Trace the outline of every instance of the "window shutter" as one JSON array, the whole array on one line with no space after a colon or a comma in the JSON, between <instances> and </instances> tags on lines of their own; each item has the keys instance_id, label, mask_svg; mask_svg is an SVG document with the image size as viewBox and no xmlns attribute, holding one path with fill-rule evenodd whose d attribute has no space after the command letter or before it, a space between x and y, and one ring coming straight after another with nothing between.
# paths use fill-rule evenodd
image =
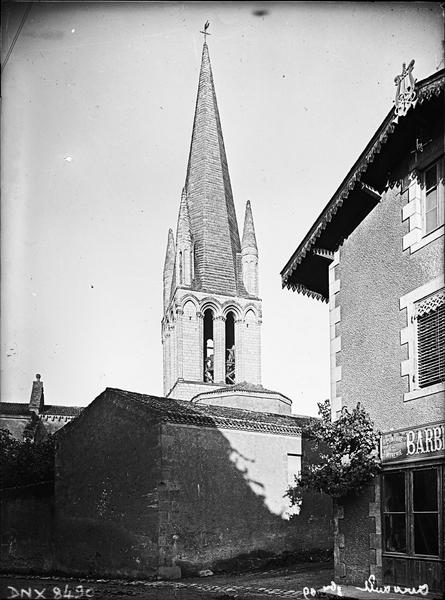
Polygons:
<instances>
[{"instance_id":1,"label":"window shutter","mask_svg":"<svg viewBox=\"0 0 445 600\"><path fill-rule=\"evenodd\" d=\"M422 388L445 381L445 289L423 300L416 305L417 333L417 344L418 386Z\"/></svg>"}]
</instances>

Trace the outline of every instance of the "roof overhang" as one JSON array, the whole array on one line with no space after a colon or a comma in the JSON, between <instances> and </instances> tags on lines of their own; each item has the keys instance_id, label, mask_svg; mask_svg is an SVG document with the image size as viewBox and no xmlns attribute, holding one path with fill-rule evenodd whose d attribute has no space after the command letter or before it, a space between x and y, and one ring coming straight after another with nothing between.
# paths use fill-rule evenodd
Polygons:
<instances>
[{"instance_id":1,"label":"roof overhang","mask_svg":"<svg viewBox=\"0 0 445 600\"><path fill-rule=\"evenodd\" d=\"M328 268L333 259L334 254L346 239L374 208L379 202L384 191L398 183L396 169L415 141L420 126L426 134L429 130L436 135L443 129L445 69L416 84L416 100L404 116L397 116L395 108L393 107L337 190L281 272L282 286L324 301L328 301L329 293Z\"/></svg>"}]
</instances>

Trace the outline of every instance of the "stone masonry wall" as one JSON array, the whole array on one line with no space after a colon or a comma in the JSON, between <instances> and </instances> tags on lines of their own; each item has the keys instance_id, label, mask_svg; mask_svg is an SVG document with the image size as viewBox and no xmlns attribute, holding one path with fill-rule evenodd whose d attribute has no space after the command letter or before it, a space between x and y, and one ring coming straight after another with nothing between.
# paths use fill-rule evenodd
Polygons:
<instances>
[{"instance_id":1,"label":"stone masonry wall","mask_svg":"<svg viewBox=\"0 0 445 600\"><path fill-rule=\"evenodd\" d=\"M334 502L334 530L335 544L334 548L335 568L335 579L338 584L347 584L362 585L372 573L381 582L382 573L381 544L380 507L378 487L370 486L358 496L352 495Z\"/></svg>"},{"instance_id":2,"label":"stone masonry wall","mask_svg":"<svg viewBox=\"0 0 445 600\"><path fill-rule=\"evenodd\" d=\"M65 573L101 576L149 577L157 574L158 560L158 498L157 487L160 480L160 450L159 427L146 410L133 400L115 399L112 392L106 391L82 412L81 417L58 432L56 466L57 569Z\"/></svg>"},{"instance_id":3,"label":"stone masonry wall","mask_svg":"<svg viewBox=\"0 0 445 600\"><path fill-rule=\"evenodd\" d=\"M36 485L31 485L20 488L12 488L1 491L1 570L5 572L45 573L50 572L54 567L53 524L54 512L54 484L52 482Z\"/></svg>"},{"instance_id":4,"label":"stone masonry wall","mask_svg":"<svg viewBox=\"0 0 445 600\"><path fill-rule=\"evenodd\" d=\"M287 487L287 453L297 454L302 451L299 438L232 430L220 430L168 424L163 426L162 440L163 454L162 460L164 492L160 494L160 555L166 566L179 565L184 573L207 567L217 570L236 567L247 556L255 556L262 553L266 556L280 555L284 552L306 552L328 550L332 547L331 512L331 500L312 497L304 499L300 514L288 519L284 514L290 503L283 495Z\"/></svg>"},{"instance_id":5,"label":"stone masonry wall","mask_svg":"<svg viewBox=\"0 0 445 600\"><path fill-rule=\"evenodd\" d=\"M401 374L401 364L407 357L407 344L401 345L401 332L407 325L406 310L400 310L400 298L410 292L442 274L444 265L444 236L411 254L409 249L402 251L402 239L408 228L408 223L402 221L402 209L407 201L407 195L400 193L399 187L385 193L380 203L346 241L340 251L339 277L341 285L338 295L341 309L340 331L341 335L341 396L343 405L354 406L360 400L370 414L377 428L383 431L388 431L388 422L395 429L436 421L443 418L443 395L437 394L408 402L404 402L404 395L408 390L408 377Z\"/></svg>"}]
</instances>

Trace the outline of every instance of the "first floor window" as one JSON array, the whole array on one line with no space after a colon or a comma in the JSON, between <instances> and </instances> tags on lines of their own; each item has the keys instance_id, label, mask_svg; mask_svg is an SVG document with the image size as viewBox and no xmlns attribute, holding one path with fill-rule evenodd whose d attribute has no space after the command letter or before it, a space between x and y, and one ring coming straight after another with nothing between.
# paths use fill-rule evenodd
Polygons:
<instances>
[{"instance_id":1,"label":"first floor window","mask_svg":"<svg viewBox=\"0 0 445 600\"><path fill-rule=\"evenodd\" d=\"M441 467L426 467L389 472L383 475L383 513L384 551L412 555L439 556L439 510L441 506L440 495Z\"/></svg>"}]
</instances>

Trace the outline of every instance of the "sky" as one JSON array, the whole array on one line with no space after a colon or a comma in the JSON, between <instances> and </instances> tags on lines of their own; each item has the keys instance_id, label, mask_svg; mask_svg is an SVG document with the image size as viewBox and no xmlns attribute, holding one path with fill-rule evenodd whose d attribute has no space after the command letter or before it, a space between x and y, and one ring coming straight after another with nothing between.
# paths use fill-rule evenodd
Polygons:
<instances>
[{"instance_id":1,"label":"sky","mask_svg":"<svg viewBox=\"0 0 445 600\"><path fill-rule=\"evenodd\" d=\"M85 406L108 386L162 396L162 350L160 332L162 313L162 273L169 227L175 231L181 191L184 185L199 75L204 22L210 20L208 43L239 226L242 230L245 202L251 200L259 250L260 292L263 302L262 349L262 384L292 397L294 413L316 415L317 404L329 396L329 326L327 305L281 288L280 272L392 106L395 92L394 77L401 72L402 63L415 59L414 75L419 81L443 67L443 21L440 3L291 2L93 3L50 2L33 4L2 72L1 351L1 401L28 402L34 373L42 373L46 404ZM3 9L2 66L27 6L18 3Z\"/></svg>"}]
</instances>

